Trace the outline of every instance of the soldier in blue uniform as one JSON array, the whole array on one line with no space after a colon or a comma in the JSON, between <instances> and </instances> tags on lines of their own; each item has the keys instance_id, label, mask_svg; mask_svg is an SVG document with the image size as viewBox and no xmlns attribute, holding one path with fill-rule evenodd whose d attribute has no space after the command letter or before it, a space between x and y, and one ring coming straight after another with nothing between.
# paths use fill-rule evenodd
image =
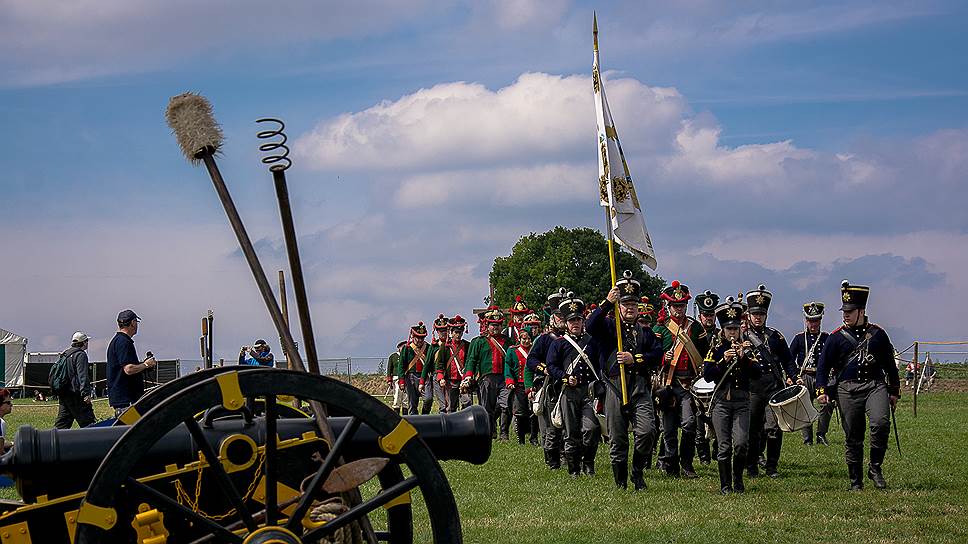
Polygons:
<instances>
[{"instance_id":1,"label":"soldier in blue uniform","mask_svg":"<svg viewBox=\"0 0 968 544\"><path fill-rule=\"evenodd\" d=\"M720 298L716 293L707 290L695 297L695 306L698 312L698 319L709 339L714 339L719 331L716 325L716 311ZM697 416L696 449L701 465L709 465L711 461L710 446L710 439L713 435L711 419L706 417L704 407L698 406L699 402L694 402Z\"/></svg>"},{"instance_id":2,"label":"soldier in blue uniform","mask_svg":"<svg viewBox=\"0 0 968 544\"><path fill-rule=\"evenodd\" d=\"M553 407L559 396L561 389L561 383L554 380L546 380L547 353L552 343L564 334L565 324L558 306L567 296L566 288L560 288L547 297L549 321L549 330L536 338L528 354L526 365L529 371L533 373L533 387L541 412L538 416L538 424L542 434L542 444L546 464L550 469L555 470L561 467L562 434L561 429L551 424L550 415Z\"/></svg>"},{"instance_id":3,"label":"soldier in blue uniform","mask_svg":"<svg viewBox=\"0 0 968 544\"><path fill-rule=\"evenodd\" d=\"M748 452L748 470L751 477L758 476L758 458L765 445L766 452L765 472L772 478L779 478L778 465L782 444L782 434L773 411L767 407L770 398L787 384L792 385L797 376L787 342L780 331L766 325L767 315L773 296L762 283L757 289L747 293L746 300L749 326L745 336L752 344L759 362L760 377L751 383L750 418L750 442Z\"/></svg>"},{"instance_id":4,"label":"soldier in blue uniform","mask_svg":"<svg viewBox=\"0 0 968 544\"><path fill-rule=\"evenodd\" d=\"M604 366L615 388L606 389L605 412L609 439L611 465L616 486L626 489L629 476L628 455L629 446L628 433L631 424L633 437L633 447L631 479L636 491L646 488L643 472L650 460L649 453L656 437L655 418L651 383L653 374L663 355L662 345L652 330L637 323L641 286L628 270L623 275L596 310L591 313L586 321L586 330L599 345L601 355L606 358ZM615 319L607 316L613 310L618 311L621 318L623 351L618 354ZM625 365L628 404L623 407L622 398L615 391L621 391L619 360Z\"/></svg>"},{"instance_id":5,"label":"soldier in blue uniform","mask_svg":"<svg viewBox=\"0 0 968 544\"><path fill-rule=\"evenodd\" d=\"M894 349L886 332L879 326L870 322L865 313L870 290L868 286L852 285L845 279L841 288L844 325L833 332L825 343L817 368L816 382L818 401L823 405L834 399L840 406L845 434L846 461L852 490L861 490L863 486L862 470L866 427L865 414L869 420L871 436L868 476L879 490L887 486L882 473L882 465L887 447L890 429L890 412L895 406L900 394L899 373L894 361Z\"/></svg>"},{"instance_id":6,"label":"soldier in blue uniform","mask_svg":"<svg viewBox=\"0 0 968 544\"><path fill-rule=\"evenodd\" d=\"M546 371L549 379L562 384L560 398L564 436L564 455L570 475L574 478L582 474L595 475L594 461L601 434L599 425L593 405L597 393L595 385L600 374L600 363L598 346L584 329L585 320L584 316L585 304L571 293L559 306L566 323L566 333L554 341L548 351Z\"/></svg>"},{"instance_id":7,"label":"soldier in blue uniform","mask_svg":"<svg viewBox=\"0 0 968 544\"><path fill-rule=\"evenodd\" d=\"M712 339L710 351L705 360L703 373L704 379L717 383L710 403L712 419L717 438L717 457L722 494L745 492L743 473L746 463L750 422L750 381L759 375L760 370L754 355L751 342L741 340L741 325L745 307L728 296L727 301L717 307L716 314L722 328Z\"/></svg>"},{"instance_id":8,"label":"soldier in blue uniform","mask_svg":"<svg viewBox=\"0 0 968 544\"><path fill-rule=\"evenodd\" d=\"M823 302L810 302L803 305L803 312L805 323L804 331L796 334L790 343L790 350L794 360L794 364L800 373L797 383L805 386L810 394L811 400L815 400L815 379L817 363L824 345L829 335L821 330L824 307ZM816 438L817 443L826 446L830 445L826 437L833 410L833 402L822 406L818 419ZM801 430L804 444L813 445L813 424Z\"/></svg>"}]
</instances>

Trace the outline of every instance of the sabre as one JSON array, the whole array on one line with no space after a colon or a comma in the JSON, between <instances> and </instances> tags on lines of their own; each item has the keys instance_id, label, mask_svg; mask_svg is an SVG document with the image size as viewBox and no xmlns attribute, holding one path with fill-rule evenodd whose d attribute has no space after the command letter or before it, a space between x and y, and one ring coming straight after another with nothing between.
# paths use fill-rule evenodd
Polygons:
<instances>
[{"instance_id":1,"label":"sabre","mask_svg":"<svg viewBox=\"0 0 968 544\"><path fill-rule=\"evenodd\" d=\"M892 406L891 411L892 424L895 438L896 446L898 451L899 457L902 457L897 426L895 408L896 407Z\"/></svg>"}]
</instances>

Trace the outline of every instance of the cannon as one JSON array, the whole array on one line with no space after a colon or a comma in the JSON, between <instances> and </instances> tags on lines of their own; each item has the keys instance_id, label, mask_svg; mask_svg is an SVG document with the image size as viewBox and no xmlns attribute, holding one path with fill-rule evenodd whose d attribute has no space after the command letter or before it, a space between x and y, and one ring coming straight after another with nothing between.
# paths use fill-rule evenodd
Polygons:
<instances>
[{"instance_id":1,"label":"cannon","mask_svg":"<svg viewBox=\"0 0 968 544\"><path fill-rule=\"evenodd\" d=\"M263 542L363 542L365 533L357 528L364 517L373 528L371 538L396 544L414 541L412 492L419 491L425 506L434 542L462 542L462 535L456 501L438 461L452 460L483 464L492 451L487 413L477 406L453 414L400 417L379 400L338 380L303 372L253 367L224 367L191 374L158 388L126 411L113 426L66 430L38 430L26 425L17 432L12 450L0 458L0 472L13 478L24 502L0 501L0 537L5 542L133 542L149 544L200 542L234 542L252 544ZM330 442L320 433L315 418L284 403L290 397L326 403L329 408L328 424L336 440ZM346 497L348 489L360 489L362 500L353 502Z\"/></svg>"}]
</instances>

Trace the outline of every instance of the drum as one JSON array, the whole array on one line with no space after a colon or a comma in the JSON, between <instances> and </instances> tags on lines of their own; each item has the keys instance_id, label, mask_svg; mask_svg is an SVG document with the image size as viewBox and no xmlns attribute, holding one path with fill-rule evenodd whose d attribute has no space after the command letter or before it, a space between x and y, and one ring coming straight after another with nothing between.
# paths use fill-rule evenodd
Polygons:
<instances>
[{"instance_id":1,"label":"drum","mask_svg":"<svg viewBox=\"0 0 968 544\"><path fill-rule=\"evenodd\" d=\"M715 386L715 384L702 378L699 378L691 385L689 391L698 404L700 404L701 411L705 411L711 400Z\"/></svg>"},{"instance_id":2,"label":"drum","mask_svg":"<svg viewBox=\"0 0 968 544\"><path fill-rule=\"evenodd\" d=\"M809 392L804 385L792 385L777 392L771 397L768 404L775 414L779 428L786 433L800 430L810 426L818 416L818 412L811 402Z\"/></svg>"}]
</instances>

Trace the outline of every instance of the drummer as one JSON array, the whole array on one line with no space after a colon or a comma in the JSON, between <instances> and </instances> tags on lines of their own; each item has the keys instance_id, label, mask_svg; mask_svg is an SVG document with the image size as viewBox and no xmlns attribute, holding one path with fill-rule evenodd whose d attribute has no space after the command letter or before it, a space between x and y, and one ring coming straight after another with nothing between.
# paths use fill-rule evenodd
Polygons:
<instances>
[{"instance_id":1,"label":"drummer","mask_svg":"<svg viewBox=\"0 0 968 544\"><path fill-rule=\"evenodd\" d=\"M773 411L767 407L770 398L783 388L783 384L792 385L796 376L787 342L779 331L766 325L768 311L772 300L772 294L762 283L758 288L747 293L746 298L749 327L744 337L754 345L760 367L760 376L751 383L750 414L750 439L747 468L751 477L758 475L758 458L765 447L766 451L765 468L766 474L773 479L779 477L778 466L782 444L782 434Z\"/></svg>"},{"instance_id":2,"label":"drummer","mask_svg":"<svg viewBox=\"0 0 968 544\"><path fill-rule=\"evenodd\" d=\"M698 310L698 319L706 333L707 337L711 339L715 337L719 330L716 326L716 319L715 310L720 300L719 295L707 290L695 297L695 306ZM696 450L701 465L709 465L711 461L710 448L710 438L714 438L711 419L705 416L706 411L704 406L696 406L697 417Z\"/></svg>"},{"instance_id":3,"label":"drummer","mask_svg":"<svg viewBox=\"0 0 968 544\"><path fill-rule=\"evenodd\" d=\"M790 349L795 365L799 370L798 384L804 385L809 392L811 400L815 399L815 383L816 367L821 352L829 334L820 330L824 312L824 303L815 301L803 304L803 312L805 323L804 331L797 334L790 342ZM817 425L816 442L820 445L829 446L826 436L833 411L833 403L828 403L821 408ZM803 441L805 445L813 445L813 423L802 430Z\"/></svg>"},{"instance_id":4,"label":"drummer","mask_svg":"<svg viewBox=\"0 0 968 544\"><path fill-rule=\"evenodd\" d=\"M718 442L717 457L722 494L744 493L743 472L746 462L750 423L750 379L758 376L760 370L753 357L751 341L741 341L741 323L744 312L743 305L728 297L725 302L716 308L716 316L722 328L712 340L710 350L703 367L703 378L716 383L710 404L710 410Z\"/></svg>"}]
</instances>

